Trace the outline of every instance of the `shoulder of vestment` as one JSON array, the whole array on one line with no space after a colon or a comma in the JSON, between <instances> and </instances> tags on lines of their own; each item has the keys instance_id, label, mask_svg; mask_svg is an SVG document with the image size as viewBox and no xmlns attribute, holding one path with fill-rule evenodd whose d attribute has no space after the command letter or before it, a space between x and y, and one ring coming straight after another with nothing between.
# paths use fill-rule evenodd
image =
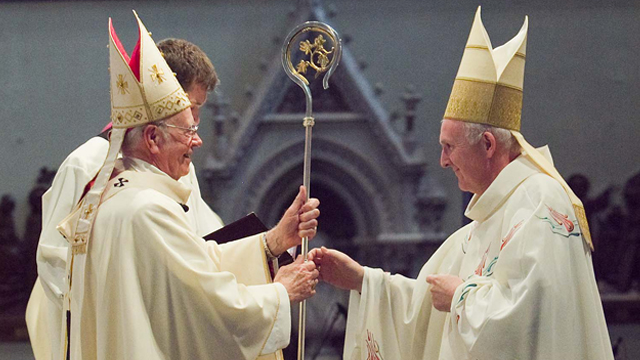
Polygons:
<instances>
[{"instance_id":1,"label":"shoulder of vestment","mask_svg":"<svg viewBox=\"0 0 640 360\"><path fill-rule=\"evenodd\" d=\"M529 209L533 211L537 209L543 209L549 206L567 211L572 209L570 200L559 182L546 174L542 173L538 173L529 177L516 187L512 195L507 200L505 206L512 209L520 208L521 209Z\"/></svg>"}]
</instances>

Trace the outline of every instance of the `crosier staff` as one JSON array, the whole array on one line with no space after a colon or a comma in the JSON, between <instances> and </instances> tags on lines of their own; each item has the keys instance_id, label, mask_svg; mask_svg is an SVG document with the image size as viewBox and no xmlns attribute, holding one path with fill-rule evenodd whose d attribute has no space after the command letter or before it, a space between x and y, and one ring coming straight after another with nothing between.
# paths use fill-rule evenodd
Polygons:
<instances>
[{"instance_id":1,"label":"crosier staff","mask_svg":"<svg viewBox=\"0 0 640 360\"><path fill-rule=\"evenodd\" d=\"M309 82L304 75L310 67L316 71L314 79L319 77L321 73L326 73L323 78L323 87L326 91L329 86L328 80L336 69L340 60L342 47L341 40L335 30L325 23L314 21L308 21L298 26L291 31L285 40L282 51L282 61L283 67L289 78L304 90L306 101L306 111L303 123L305 130L305 140L303 174L303 184L307 190L307 201L310 194L310 165L312 130L314 119L312 115L312 96L309 87ZM305 325L306 313L306 301L304 300L300 303L299 314L298 360L304 360ZM299 42L299 50L309 57L308 61L303 59L295 66L292 62L292 47L294 39L302 35L309 35L314 32L319 33L312 43L307 39ZM307 261L308 247L308 238L304 237L301 244L304 260ZM327 40L325 36L332 42L332 50L326 50L324 46Z\"/></svg>"}]
</instances>

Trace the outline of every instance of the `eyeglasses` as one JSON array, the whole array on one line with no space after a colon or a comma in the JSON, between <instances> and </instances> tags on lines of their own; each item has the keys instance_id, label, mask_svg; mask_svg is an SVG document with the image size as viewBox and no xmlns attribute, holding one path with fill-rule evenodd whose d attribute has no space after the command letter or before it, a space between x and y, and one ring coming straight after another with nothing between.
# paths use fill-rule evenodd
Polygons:
<instances>
[{"instance_id":1,"label":"eyeglasses","mask_svg":"<svg viewBox=\"0 0 640 360\"><path fill-rule=\"evenodd\" d=\"M186 134L191 137L195 136L199 128L199 126L194 124L189 127L188 128L165 123L164 126L168 127L175 128L185 131Z\"/></svg>"}]
</instances>

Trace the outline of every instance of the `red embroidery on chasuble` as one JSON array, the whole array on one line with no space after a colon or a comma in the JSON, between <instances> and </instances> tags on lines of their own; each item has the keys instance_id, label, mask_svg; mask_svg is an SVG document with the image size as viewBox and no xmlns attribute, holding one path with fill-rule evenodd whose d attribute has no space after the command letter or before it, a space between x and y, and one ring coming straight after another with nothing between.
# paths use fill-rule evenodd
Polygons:
<instances>
[{"instance_id":1,"label":"red embroidery on chasuble","mask_svg":"<svg viewBox=\"0 0 640 360\"><path fill-rule=\"evenodd\" d=\"M522 220L522 221L515 225L507 234L502 240L501 243L500 251L501 251L513 237L518 228L523 224L524 220Z\"/></svg>"},{"instance_id":2,"label":"red embroidery on chasuble","mask_svg":"<svg viewBox=\"0 0 640 360\"><path fill-rule=\"evenodd\" d=\"M482 258L482 259L474 273L476 274L474 275L482 276L482 274L488 255L489 249L490 251L491 244L489 244L489 245Z\"/></svg>"},{"instance_id":3,"label":"red embroidery on chasuble","mask_svg":"<svg viewBox=\"0 0 640 360\"><path fill-rule=\"evenodd\" d=\"M553 220L559 225L560 225L564 226L568 233L571 233L574 229L575 226L572 221L569 220L567 215L561 213L548 206L547 205L547 209L548 209Z\"/></svg>"},{"instance_id":4,"label":"red embroidery on chasuble","mask_svg":"<svg viewBox=\"0 0 640 360\"><path fill-rule=\"evenodd\" d=\"M367 337L365 341L366 343L367 352L367 356L366 360L383 360L383 359L379 351L379 346L377 342L374 338L373 334L371 331L367 330Z\"/></svg>"},{"instance_id":5,"label":"red embroidery on chasuble","mask_svg":"<svg viewBox=\"0 0 640 360\"><path fill-rule=\"evenodd\" d=\"M559 212L547 205L545 205L550 215L546 217L541 217L536 215L537 218L550 224L552 233L561 235L565 237L576 236L580 236L580 230L577 226L577 220L573 220L569 219L569 215L564 214Z\"/></svg>"}]
</instances>

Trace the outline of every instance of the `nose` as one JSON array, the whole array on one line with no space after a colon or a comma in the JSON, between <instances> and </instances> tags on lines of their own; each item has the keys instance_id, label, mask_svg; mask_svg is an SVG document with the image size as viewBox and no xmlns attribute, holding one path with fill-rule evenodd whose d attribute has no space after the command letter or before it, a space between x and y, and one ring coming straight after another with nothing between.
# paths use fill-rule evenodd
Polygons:
<instances>
[{"instance_id":1,"label":"nose","mask_svg":"<svg viewBox=\"0 0 640 360\"><path fill-rule=\"evenodd\" d=\"M450 160L444 149L441 150L440 164L442 168L446 168L450 166Z\"/></svg>"},{"instance_id":2,"label":"nose","mask_svg":"<svg viewBox=\"0 0 640 360\"><path fill-rule=\"evenodd\" d=\"M198 133L197 133L193 136L192 141L192 147L197 148L202 146L203 142L201 138L200 138Z\"/></svg>"}]
</instances>

